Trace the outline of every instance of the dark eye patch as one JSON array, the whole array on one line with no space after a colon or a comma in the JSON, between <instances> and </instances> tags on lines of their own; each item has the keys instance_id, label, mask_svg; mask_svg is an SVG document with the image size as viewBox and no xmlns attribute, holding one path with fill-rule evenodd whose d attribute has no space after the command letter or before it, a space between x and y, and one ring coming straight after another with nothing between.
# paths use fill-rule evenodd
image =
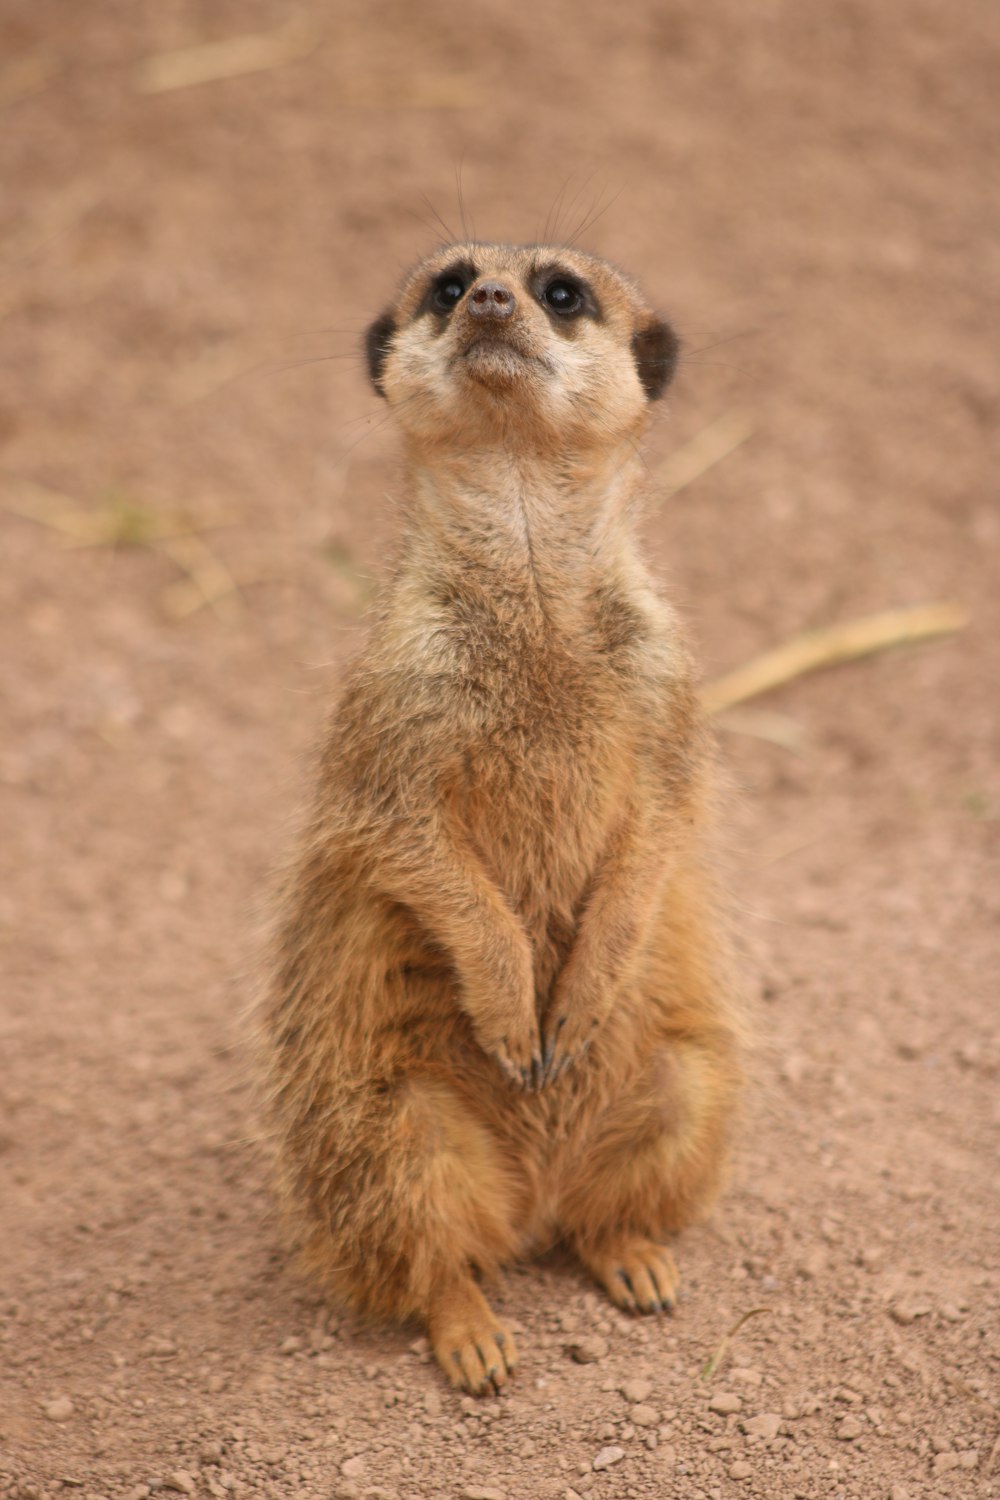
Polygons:
<instances>
[{"instance_id":1,"label":"dark eye patch","mask_svg":"<svg viewBox=\"0 0 1000 1500\"><path fill-rule=\"evenodd\" d=\"M579 318L586 317L598 322L602 321L601 309L589 283L576 273L555 262L534 268L529 279L529 289L556 325L566 329Z\"/></svg>"},{"instance_id":2,"label":"dark eye patch","mask_svg":"<svg viewBox=\"0 0 1000 1500\"><path fill-rule=\"evenodd\" d=\"M476 278L477 270L471 261L457 261L434 275L429 282L415 316L420 316L429 313L441 320L446 319L452 308L457 304Z\"/></svg>"}]
</instances>

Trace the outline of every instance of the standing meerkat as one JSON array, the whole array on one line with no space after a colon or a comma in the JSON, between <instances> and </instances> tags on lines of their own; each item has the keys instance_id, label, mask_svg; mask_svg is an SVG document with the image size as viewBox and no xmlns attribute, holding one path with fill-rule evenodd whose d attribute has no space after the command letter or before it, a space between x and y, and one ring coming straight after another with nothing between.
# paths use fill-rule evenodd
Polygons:
<instances>
[{"instance_id":1,"label":"standing meerkat","mask_svg":"<svg viewBox=\"0 0 1000 1500\"><path fill-rule=\"evenodd\" d=\"M717 1186L736 1085L734 994L704 850L710 754L679 629L638 557L632 528L642 468L637 443L675 368L679 341L626 277L604 261L569 249L468 243L444 248L416 267L366 339L371 378L403 429L407 471L401 556L365 651L350 674L325 745L311 818L287 883L263 1030L282 1178L309 1266L333 1294L376 1316L422 1320L447 1378L474 1393L503 1386L516 1362L514 1340L491 1311L479 1284L503 1263L565 1241L619 1307L648 1313L672 1307L679 1278L665 1239L705 1207Z\"/></svg>"}]
</instances>

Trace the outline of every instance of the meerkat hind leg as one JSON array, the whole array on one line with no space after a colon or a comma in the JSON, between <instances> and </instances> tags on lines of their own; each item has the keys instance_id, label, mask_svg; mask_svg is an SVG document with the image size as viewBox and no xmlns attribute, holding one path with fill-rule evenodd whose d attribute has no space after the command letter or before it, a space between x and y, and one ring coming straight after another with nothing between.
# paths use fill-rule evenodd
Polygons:
<instances>
[{"instance_id":1,"label":"meerkat hind leg","mask_svg":"<svg viewBox=\"0 0 1000 1500\"><path fill-rule=\"evenodd\" d=\"M449 1283L434 1295L427 1319L432 1348L441 1367L452 1384L477 1395L499 1390L507 1381L517 1362L516 1348L512 1335L494 1315L481 1291L469 1274Z\"/></svg>"},{"instance_id":2,"label":"meerkat hind leg","mask_svg":"<svg viewBox=\"0 0 1000 1500\"><path fill-rule=\"evenodd\" d=\"M578 1250L581 1261L602 1286L616 1305L630 1312L656 1313L673 1311L680 1278L673 1256L667 1248L643 1236L623 1234L610 1238L597 1247Z\"/></svg>"},{"instance_id":3,"label":"meerkat hind leg","mask_svg":"<svg viewBox=\"0 0 1000 1500\"><path fill-rule=\"evenodd\" d=\"M692 1220L713 1192L721 1160L720 1116L725 1114L724 1069L705 1048L678 1041L654 1049L631 1087L601 1116L591 1136L580 1143L586 1167L569 1185L560 1209L563 1227L579 1258L618 1306L636 1312L670 1311L675 1302L680 1278L672 1255L662 1241Z\"/></svg>"},{"instance_id":4,"label":"meerkat hind leg","mask_svg":"<svg viewBox=\"0 0 1000 1500\"><path fill-rule=\"evenodd\" d=\"M396 1250L406 1247L405 1299L399 1310L415 1313L425 1322L436 1357L451 1383L476 1395L504 1386L517 1359L513 1339L494 1315L474 1278L474 1269L488 1275L513 1253L518 1241L517 1222L521 1195L517 1180L487 1124L445 1078L416 1071L397 1085L380 1153L384 1172L379 1231ZM386 1189L392 1206L385 1212Z\"/></svg>"}]
</instances>

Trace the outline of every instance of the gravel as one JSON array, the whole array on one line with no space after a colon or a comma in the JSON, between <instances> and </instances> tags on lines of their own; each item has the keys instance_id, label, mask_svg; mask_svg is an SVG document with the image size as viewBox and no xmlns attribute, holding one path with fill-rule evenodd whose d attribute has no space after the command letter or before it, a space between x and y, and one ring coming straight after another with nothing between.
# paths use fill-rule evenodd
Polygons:
<instances>
[{"instance_id":1,"label":"gravel","mask_svg":"<svg viewBox=\"0 0 1000 1500\"><path fill-rule=\"evenodd\" d=\"M709 1410L722 1415L729 1415L738 1413L742 1408L742 1398L736 1393L721 1391L714 1394L709 1401Z\"/></svg>"},{"instance_id":2,"label":"gravel","mask_svg":"<svg viewBox=\"0 0 1000 1500\"><path fill-rule=\"evenodd\" d=\"M760 1438L766 1441L772 1441L778 1434L782 1420L781 1416L775 1413L763 1413L744 1421L741 1425L746 1436Z\"/></svg>"},{"instance_id":3,"label":"gravel","mask_svg":"<svg viewBox=\"0 0 1000 1500\"><path fill-rule=\"evenodd\" d=\"M633 1379L625 1382L620 1386L621 1393L629 1403L644 1403L652 1392L653 1386L651 1381L644 1379Z\"/></svg>"},{"instance_id":4,"label":"gravel","mask_svg":"<svg viewBox=\"0 0 1000 1500\"><path fill-rule=\"evenodd\" d=\"M609 1345L606 1339L598 1335L588 1335L568 1343L565 1348L574 1361L579 1364L586 1364L595 1363L606 1357L609 1351Z\"/></svg>"}]
</instances>

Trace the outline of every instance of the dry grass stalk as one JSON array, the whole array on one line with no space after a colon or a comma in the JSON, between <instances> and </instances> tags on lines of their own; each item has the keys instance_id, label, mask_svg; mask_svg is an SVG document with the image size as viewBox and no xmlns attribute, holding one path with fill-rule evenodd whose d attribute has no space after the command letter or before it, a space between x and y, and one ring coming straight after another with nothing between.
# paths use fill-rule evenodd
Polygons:
<instances>
[{"instance_id":1,"label":"dry grass stalk","mask_svg":"<svg viewBox=\"0 0 1000 1500\"><path fill-rule=\"evenodd\" d=\"M732 1339L749 1320L758 1315L770 1312L770 1307L758 1306L750 1309L739 1318L726 1333L715 1351L710 1357L701 1371L701 1379L706 1381L711 1379L718 1369L726 1354Z\"/></svg>"},{"instance_id":2,"label":"dry grass stalk","mask_svg":"<svg viewBox=\"0 0 1000 1500\"><path fill-rule=\"evenodd\" d=\"M725 713L719 724L720 729L766 741L798 755L806 755L808 747L806 731L800 723L789 715L761 709L733 709Z\"/></svg>"},{"instance_id":3,"label":"dry grass stalk","mask_svg":"<svg viewBox=\"0 0 1000 1500\"><path fill-rule=\"evenodd\" d=\"M244 34L149 56L138 65L135 76L135 88L142 93L159 93L277 68L298 60L314 51L320 40L315 30L295 24L267 33Z\"/></svg>"},{"instance_id":4,"label":"dry grass stalk","mask_svg":"<svg viewBox=\"0 0 1000 1500\"><path fill-rule=\"evenodd\" d=\"M227 567L199 536L192 534L160 539L156 548L171 559L186 576L162 591L161 600L167 613L175 619L183 618L206 605L222 618L232 618L240 612L243 602L240 587Z\"/></svg>"},{"instance_id":5,"label":"dry grass stalk","mask_svg":"<svg viewBox=\"0 0 1000 1500\"><path fill-rule=\"evenodd\" d=\"M343 104L353 108L466 109L481 107L485 97L485 86L479 74L465 72L384 72L377 74L353 73L344 77L338 88L338 94Z\"/></svg>"},{"instance_id":6,"label":"dry grass stalk","mask_svg":"<svg viewBox=\"0 0 1000 1500\"><path fill-rule=\"evenodd\" d=\"M707 685L701 694L707 711L715 714L785 684L806 673L857 659L879 651L956 632L968 624L968 614L962 607L952 603L939 603L887 611L802 634Z\"/></svg>"},{"instance_id":7,"label":"dry grass stalk","mask_svg":"<svg viewBox=\"0 0 1000 1500\"><path fill-rule=\"evenodd\" d=\"M755 426L746 412L734 410L725 413L668 456L654 472L653 485L658 492L665 496L674 494L691 484L704 473L731 453L753 434Z\"/></svg>"},{"instance_id":8,"label":"dry grass stalk","mask_svg":"<svg viewBox=\"0 0 1000 1500\"><path fill-rule=\"evenodd\" d=\"M118 496L110 496L98 507L86 507L70 496L30 480L19 477L13 481L14 495L4 499L3 508L11 513L33 521L57 533L67 546L96 547L123 545L147 545L161 536L191 529L189 525L173 520L167 524L147 507Z\"/></svg>"},{"instance_id":9,"label":"dry grass stalk","mask_svg":"<svg viewBox=\"0 0 1000 1500\"><path fill-rule=\"evenodd\" d=\"M28 480L18 479L15 497L4 501L3 509L33 521L60 535L65 546L87 548L143 547L168 557L186 576L163 591L162 601L167 614L178 619L206 605L223 617L232 617L242 603L239 586L221 559L209 548L191 521L182 516L159 516L148 506L123 496L110 496L99 507L84 507L71 497Z\"/></svg>"}]
</instances>

